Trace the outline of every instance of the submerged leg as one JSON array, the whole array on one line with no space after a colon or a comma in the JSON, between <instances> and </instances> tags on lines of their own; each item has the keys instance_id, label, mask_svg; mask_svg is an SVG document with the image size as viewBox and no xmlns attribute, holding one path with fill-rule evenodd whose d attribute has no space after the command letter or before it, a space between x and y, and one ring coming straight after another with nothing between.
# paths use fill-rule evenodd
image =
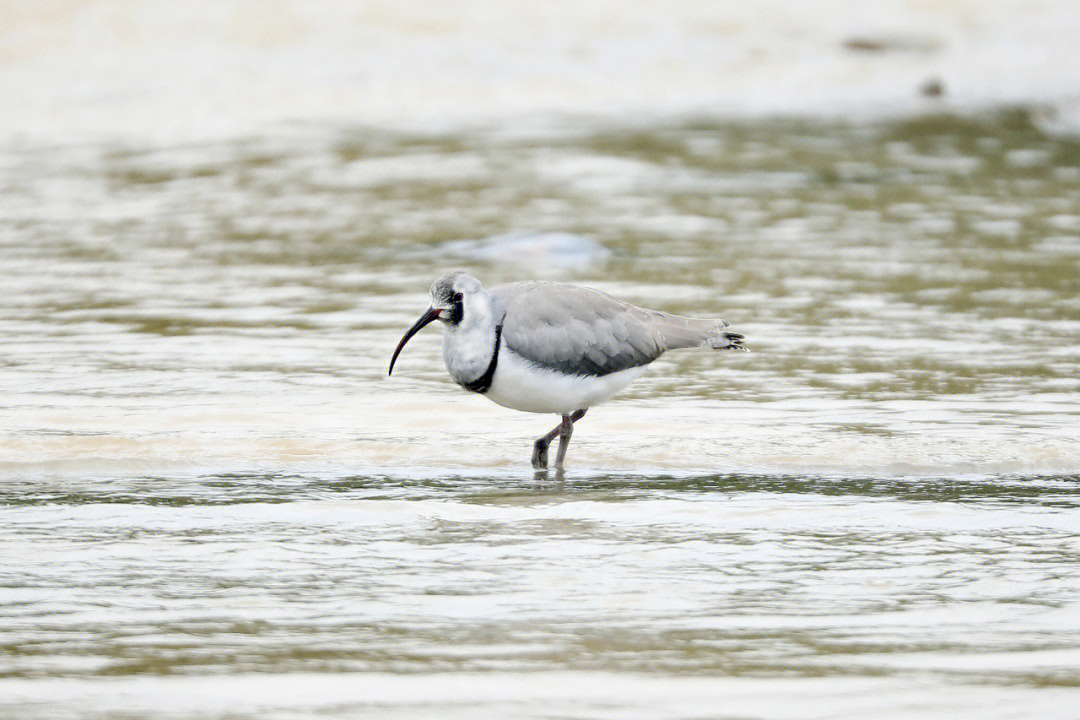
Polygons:
<instances>
[{"instance_id":1,"label":"submerged leg","mask_svg":"<svg viewBox=\"0 0 1080 720\"><path fill-rule=\"evenodd\" d=\"M572 432L572 423L582 418L587 410L581 409L568 416L563 416L562 422L546 434L535 441L532 457L532 466L537 469L545 469L548 464L547 450L554 437L561 436L565 424L571 428L565 440L560 439L560 446L557 459L557 466L561 466L565 453L565 447L569 440L569 436Z\"/></svg>"}]
</instances>

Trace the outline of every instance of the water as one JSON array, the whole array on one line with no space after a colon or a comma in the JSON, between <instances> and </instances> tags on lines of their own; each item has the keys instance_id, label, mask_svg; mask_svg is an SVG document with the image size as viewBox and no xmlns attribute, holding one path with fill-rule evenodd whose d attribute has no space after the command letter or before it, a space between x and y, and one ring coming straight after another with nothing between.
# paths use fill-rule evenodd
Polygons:
<instances>
[{"instance_id":1,"label":"water","mask_svg":"<svg viewBox=\"0 0 1080 720\"><path fill-rule=\"evenodd\" d=\"M149 5L113 0L50 2L6 3L0 10L0 94L6 101L0 120L0 141L151 138L160 143L254 135L269 125L302 121L353 123L419 130L490 124L526 125L557 117L606 117L660 122L696 114L751 119L774 116L891 117L929 110L966 110L1014 104L1038 108L1039 123L1076 132L1080 127L1080 67L1074 40L1080 33L1080 11L1073 0L1006 2L880 0L871 4L854 0L763 0L754 3L624 2L618 0L518 2L475 1L466 8L432 0L323 0L317 3L279 0L272 5L236 0L161 0Z\"/></svg>"},{"instance_id":2,"label":"water","mask_svg":"<svg viewBox=\"0 0 1080 720\"><path fill-rule=\"evenodd\" d=\"M1073 717L1080 702L1080 375L1080 143L1040 132L1025 113L1012 111L878 123L700 121L630 127L616 122L410 134L319 124L207 143L16 143L0 148L0 705L15 718L574 717ZM671 353L611 404L593 409L575 432L566 478L535 477L528 465L531 442L556 419L510 412L452 386L442 367L436 329L415 337L389 380L385 368L399 335L427 306L426 285L449 266L470 270L488 284L537 276L590 284L651 308L730 319L754 353Z\"/></svg>"}]
</instances>

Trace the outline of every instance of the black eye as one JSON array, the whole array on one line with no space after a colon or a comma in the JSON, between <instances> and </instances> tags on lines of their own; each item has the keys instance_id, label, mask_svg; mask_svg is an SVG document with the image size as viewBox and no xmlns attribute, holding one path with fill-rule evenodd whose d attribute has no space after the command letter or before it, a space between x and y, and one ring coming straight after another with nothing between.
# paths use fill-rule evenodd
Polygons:
<instances>
[{"instance_id":1,"label":"black eye","mask_svg":"<svg viewBox=\"0 0 1080 720\"><path fill-rule=\"evenodd\" d=\"M451 296L451 303L450 314L447 320L450 324L455 325L459 324L462 320L463 316L463 296L461 292L454 292Z\"/></svg>"}]
</instances>

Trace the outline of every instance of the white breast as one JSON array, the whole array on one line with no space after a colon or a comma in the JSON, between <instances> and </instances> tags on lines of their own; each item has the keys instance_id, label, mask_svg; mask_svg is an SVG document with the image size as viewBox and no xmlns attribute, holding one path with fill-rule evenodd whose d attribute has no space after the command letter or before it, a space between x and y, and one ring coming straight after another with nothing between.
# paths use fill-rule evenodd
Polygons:
<instances>
[{"instance_id":1,"label":"white breast","mask_svg":"<svg viewBox=\"0 0 1080 720\"><path fill-rule=\"evenodd\" d=\"M492 384L485 396L500 405L522 411L538 413L553 413L564 415L605 402L644 372L645 366L636 367L598 377L567 375L544 368L526 360L502 344L499 353L498 362Z\"/></svg>"}]
</instances>

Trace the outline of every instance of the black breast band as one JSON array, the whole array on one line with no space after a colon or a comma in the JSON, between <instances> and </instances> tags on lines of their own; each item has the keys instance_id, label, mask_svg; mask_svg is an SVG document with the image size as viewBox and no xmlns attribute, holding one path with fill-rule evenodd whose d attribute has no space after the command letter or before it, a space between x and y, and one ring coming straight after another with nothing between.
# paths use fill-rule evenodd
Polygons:
<instances>
[{"instance_id":1,"label":"black breast band","mask_svg":"<svg viewBox=\"0 0 1080 720\"><path fill-rule=\"evenodd\" d=\"M475 380L461 384L465 389L471 391L483 394L489 390L493 381L494 374L496 370L500 348L502 331L503 327L501 323L495 328L495 336L494 351L488 367L484 374Z\"/></svg>"}]
</instances>

